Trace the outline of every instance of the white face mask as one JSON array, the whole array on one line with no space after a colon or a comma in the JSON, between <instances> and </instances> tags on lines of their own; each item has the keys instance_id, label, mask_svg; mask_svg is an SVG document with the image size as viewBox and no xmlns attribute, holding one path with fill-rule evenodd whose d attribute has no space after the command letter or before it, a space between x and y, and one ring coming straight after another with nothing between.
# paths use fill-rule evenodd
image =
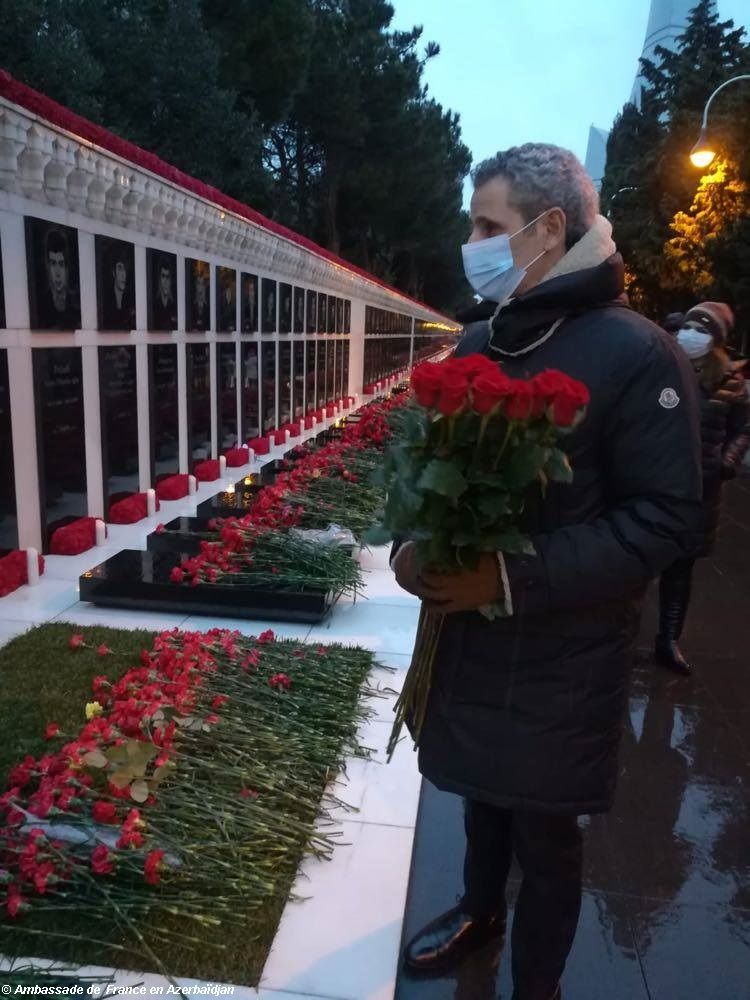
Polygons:
<instances>
[{"instance_id":1,"label":"white face mask","mask_svg":"<svg viewBox=\"0 0 750 1000\"><path fill-rule=\"evenodd\" d=\"M543 212L512 235L503 234L462 245L462 254L465 273L468 280L477 293L484 299L500 303L505 301L516 289L527 273L527 269L543 256L547 251L543 250L523 268L515 264L509 241L539 220L546 213Z\"/></svg>"},{"instance_id":2,"label":"white face mask","mask_svg":"<svg viewBox=\"0 0 750 1000\"><path fill-rule=\"evenodd\" d=\"M690 327L686 327L679 330L677 334L677 342L689 358L693 360L701 358L707 355L712 349L714 345L713 337L709 334L701 330Z\"/></svg>"}]
</instances>

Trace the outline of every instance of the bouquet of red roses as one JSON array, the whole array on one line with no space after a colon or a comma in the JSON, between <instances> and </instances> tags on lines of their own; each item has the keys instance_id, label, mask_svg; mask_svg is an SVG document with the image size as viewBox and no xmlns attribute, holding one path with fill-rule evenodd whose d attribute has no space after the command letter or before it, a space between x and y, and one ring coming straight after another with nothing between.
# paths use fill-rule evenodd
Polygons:
<instances>
[{"instance_id":1,"label":"bouquet of red roses","mask_svg":"<svg viewBox=\"0 0 750 1000\"><path fill-rule=\"evenodd\" d=\"M452 357L439 364L424 362L414 369L411 380L415 403L399 412L393 438L377 475L388 492L382 519L368 537L373 544L407 538L416 543L420 562L444 574L476 566L481 552L533 554L533 545L521 530L522 518L531 489L545 489L549 481L570 482L573 474L566 454L558 446L559 439L582 419L590 395L584 385L558 371L547 370L527 380L511 378L492 359L476 354L460 358ZM444 616L422 608L411 667L396 708L396 720L388 750L392 753L406 718L417 743L429 695L431 671ZM481 609L490 617L503 613L501 608Z\"/></svg>"}]
</instances>

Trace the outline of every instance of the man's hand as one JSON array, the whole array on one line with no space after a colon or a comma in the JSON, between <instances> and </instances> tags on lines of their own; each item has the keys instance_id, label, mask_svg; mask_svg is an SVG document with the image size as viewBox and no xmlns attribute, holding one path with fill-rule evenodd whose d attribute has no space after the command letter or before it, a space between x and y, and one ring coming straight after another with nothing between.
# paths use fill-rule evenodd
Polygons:
<instances>
[{"instance_id":1,"label":"man's hand","mask_svg":"<svg viewBox=\"0 0 750 1000\"><path fill-rule=\"evenodd\" d=\"M416 596L420 596L418 589L419 571L417 559L416 543L407 541L401 545L393 559L392 566L397 581L401 588Z\"/></svg>"},{"instance_id":2,"label":"man's hand","mask_svg":"<svg viewBox=\"0 0 750 1000\"><path fill-rule=\"evenodd\" d=\"M504 599L497 558L493 553L481 553L476 569L466 569L453 574L442 574L425 570L419 572L417 594L423 599L425 606L429 609L447 614L477 609Z\"/></svg>"}]
</instances>

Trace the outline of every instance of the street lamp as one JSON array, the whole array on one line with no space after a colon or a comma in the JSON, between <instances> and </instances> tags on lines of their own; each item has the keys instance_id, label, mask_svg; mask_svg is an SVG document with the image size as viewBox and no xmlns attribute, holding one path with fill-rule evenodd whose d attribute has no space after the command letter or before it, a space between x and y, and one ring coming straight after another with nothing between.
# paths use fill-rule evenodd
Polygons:
<instances>
[{"instance_id":1,"label":"street lamp","mask_svg":"<svg viewBox=\"0 0 750 1000\"><path fill-rule=\"evenodd\" d=\"M699 137L690 154L690 159L693 165L698 168L706 168L716 156L716 152L708 135L707 122L709 109L714 99L718 93L730 84L742 80L750 80L750 74L743 74L729 79L715 89L708 99L704 109L703 118Z\"/></svg>"}]
</instances>

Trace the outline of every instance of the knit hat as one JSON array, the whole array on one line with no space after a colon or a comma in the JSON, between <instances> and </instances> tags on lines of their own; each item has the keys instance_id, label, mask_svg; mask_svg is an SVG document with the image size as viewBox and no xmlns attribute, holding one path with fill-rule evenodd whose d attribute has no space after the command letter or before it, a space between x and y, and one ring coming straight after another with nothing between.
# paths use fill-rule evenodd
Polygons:
<instances>
[{"instance_id":1,"label":"knit hat","mask_svg":"<svg viewBox=\"0 0 750 1000\"><path fill-rule=\"evenodd\" d=\"M702 302L690 309L685 315L684 321L686 325L691 322L701 326L713 337L715 345L720 347L724 346L730 333L734 327L734 315L731 309L725 302Z\"/></svg>"}]
</instances>

